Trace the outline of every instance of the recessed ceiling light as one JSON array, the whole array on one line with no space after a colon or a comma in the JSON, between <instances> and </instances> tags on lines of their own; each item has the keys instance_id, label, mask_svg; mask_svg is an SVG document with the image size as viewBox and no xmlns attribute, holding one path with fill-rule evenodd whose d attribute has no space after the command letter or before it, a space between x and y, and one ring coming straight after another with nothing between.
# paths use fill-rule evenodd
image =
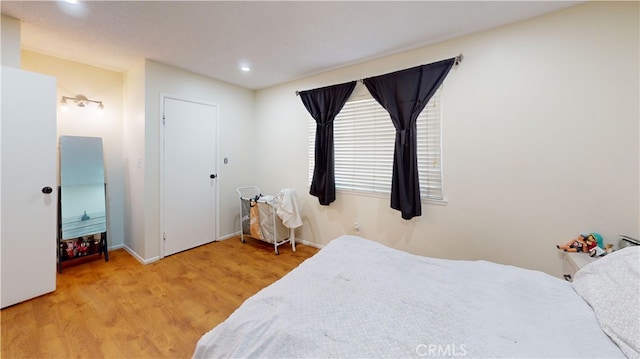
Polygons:
<instances>
[{"instance_id":1,"label":"recessed ceiling light","mask_svg":"<svg viewBox=\"0 0 640 359\"><path fill-rule=\"evenodd\" d=\"M249 66L242 66L241 65L240 70L244 72L249 72L251 70Z\"/></svg>"},{"instance_id":2,"label":"recessed ceiling light","mask_svg":"<svg viewBox=\"0 0 640 359\"><path fill-rule=\"evenodd\" d=\"M87 4L89 3L89 1L73 0L57 0L56 2L60 10L66 14L75 18L82 18L88 15L89 11Z\"/></svg>"}]
</instances>

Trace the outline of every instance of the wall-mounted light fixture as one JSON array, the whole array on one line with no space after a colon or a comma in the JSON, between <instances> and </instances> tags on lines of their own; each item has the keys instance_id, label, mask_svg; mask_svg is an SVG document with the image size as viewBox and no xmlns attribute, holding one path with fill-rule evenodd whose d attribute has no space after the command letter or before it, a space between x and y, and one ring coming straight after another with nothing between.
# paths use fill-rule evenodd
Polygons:
<instances>
[{"instance_id":1,"label":"wall-mounted light fixture","mask_svg":"<svg viewBox=\"0 0 640 359\"><path fill-rule=\"evenodd\" d=\"M100 110L104 109L104 106L102 101L95 100L89 99L85 96L80 94L74 97L62 96L60 103L63 109L65 109L67 104L67 100L71 101L79 107L85 107L89 105L90 103L94 103L97 104Z\"/></svg>"}]
</instances>

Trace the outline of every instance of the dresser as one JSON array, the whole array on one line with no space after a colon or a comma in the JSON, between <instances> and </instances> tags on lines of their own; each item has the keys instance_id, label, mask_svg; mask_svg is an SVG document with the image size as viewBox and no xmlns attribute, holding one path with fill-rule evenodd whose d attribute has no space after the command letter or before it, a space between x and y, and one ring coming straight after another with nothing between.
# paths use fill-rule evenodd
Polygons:
<instances>
[{"instance_id":1,"label":"dresser","mask_svg":"<svg viewBox=\"0 0 640 359\"><path fill-rule=\"evenodd\" d=\"M590 254L579 252L564 252L563 261L563 275L564 279L568 281L572 281L574 277L576 272L588 264L595 261L600 257L592 257L588 255Z\"/></svg>"}]
</instances>

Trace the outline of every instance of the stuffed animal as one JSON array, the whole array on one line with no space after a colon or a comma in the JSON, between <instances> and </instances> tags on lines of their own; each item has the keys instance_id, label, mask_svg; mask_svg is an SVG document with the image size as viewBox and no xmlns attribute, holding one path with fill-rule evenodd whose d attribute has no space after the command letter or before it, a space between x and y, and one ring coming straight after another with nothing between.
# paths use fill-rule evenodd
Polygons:
<instances>
[{"instance_id":1,"label":"stuffed animal","mask_svg":"<svg viewBox=\"0 0 640 359\"><path fill-rule=\"evenodd\" d=\"M78 248L78 255L82 256L87 254L88 252L88 242L83 240L79 245Z\"/></svg>"},{"instance_id":2,"label":"stuffed animal","mask_svg":"<svg viewBox=\"0 0 640 359\"><path fill-rule=\"evenodd\" d=\"M67 255L67 257L70 258L74 258L77 253L77 250L74 241L67 241L65 242L66 248L65 248Z\"/></svg>"},{"instance_id":3,"label":"stuffed animal","mask_svg":"<svg viewBox=\"0 0 640 359\"><path fill-rule=\"evenodd\" d=\"M593 249L597 247L602 248L602 236L596 233L589 233L587 234L582 234L571 240L564 245L557 245L556 247L565 251L570 252L583 252L588 253Z\"/></svg>"},{"instance_id":4,"label":"stuffed animal","mask_svg":"<svg viewBox=\"0 0 640 359\"><path fill-rule=\"evenodd\" d=\"M589 253L591 257L599 256L603 256L612 252L613 252L613 244L606 244L604 248L604 249L598 246L591 249Z\"/></svg>"},{"instance_id":5,"label":"stuffed animal","mask_svg":"<svg viewBox=\"0 0 640 359\"><path fill-rule=\"evenodd\" d=\"M73 244L72 244L69 242L66 243L66 248L65 248L67 255L68 258L73 258L74 256L74 251Z\"/></svg>"},{"instance_id":6,"label":"stuffed animal","mask_svg":"<svg viewBox=\"0 0 640 359\"><path fill-rule=\"evenodd\" d=\"M605 254L609 254L613 252L614 251L613 246L613 244L609 244L611 243L607 244L606 243L604 250L607 253Z\"/></svg>"}]
</instances>

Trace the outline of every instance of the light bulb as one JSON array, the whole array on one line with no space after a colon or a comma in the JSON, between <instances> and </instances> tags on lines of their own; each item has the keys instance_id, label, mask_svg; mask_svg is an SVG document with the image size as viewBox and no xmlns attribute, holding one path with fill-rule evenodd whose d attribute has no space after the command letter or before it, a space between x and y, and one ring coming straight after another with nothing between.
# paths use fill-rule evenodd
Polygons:
<instances>
[{"instance_id":1,"label":"light bulb","mask_svg":"<svg viewBox=\"0 0 640 359\"><path fill-rule=\"evenodd\" d=\"M66 112L68 108L67 107L67 103L65 98L63 96L60 102L60 106L62 111L65 112Z\"/></svg>"}]
</instances>

